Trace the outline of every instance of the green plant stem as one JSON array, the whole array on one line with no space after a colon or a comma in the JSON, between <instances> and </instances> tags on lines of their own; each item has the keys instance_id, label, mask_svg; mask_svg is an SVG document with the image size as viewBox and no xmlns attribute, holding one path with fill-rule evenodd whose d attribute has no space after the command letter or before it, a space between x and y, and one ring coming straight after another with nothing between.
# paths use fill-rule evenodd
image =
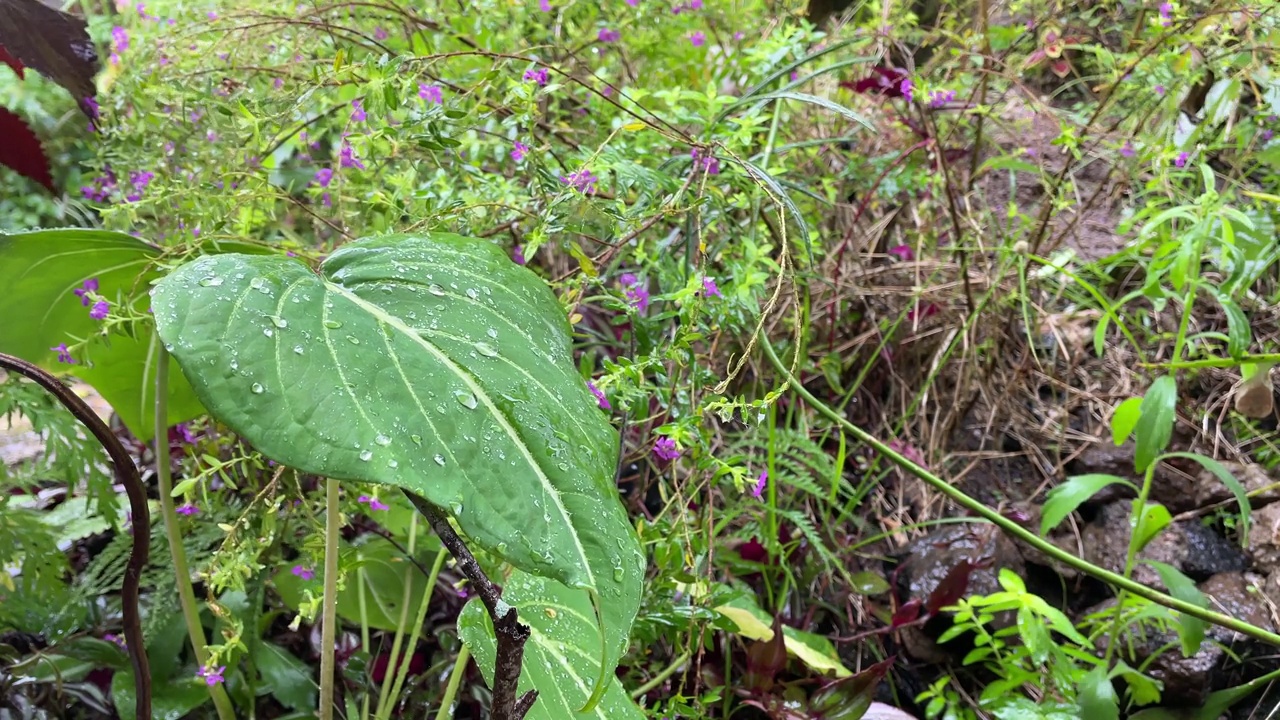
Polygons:
<instances>
[{"instance_id":1,"label":"green plant stem","mask_svg":"<svg viewBox=\"0 0 1280 720\"><path fill-rule=\"evenodd\" d=\"M413 584L414 567L410 564L405 567L403 588L399 615L391 649L388 670L407 664L401 661L401 649L405 634L404 629L407 623ZM393 683L393 672L386 672L380 690L375 717L381 720L389 715L388 698L391 694L391 687ZM415 514L410 520L409 542L407 554L412 557L415 551L417 528L417 518Z\"/></svg>"},{"instance_id":2,"label":"green plant stem","mask_svg":"<svg viewBox=\"0 0 1280 720\"><path fill-rule=\"evenodd\" d=\"M1155 467L1159 461L1158 457L1147 467L1137 501L1133 504L1136 516L1131 520L1133 529L1129 540L1123 574L1126 579L1131 578L1140 543L1145 534L1146 509L1154 474ZM1104 657L1104 667L1110 668L1116 646L1120 645L1119 638L1122 630L1126 592L1123 588L1117 593L1112 629Z\"/></svg>"},{"instance_id":3,"label":"green plant stem","mask_svg":"<svg viewBox=\"0 0 1280 720\"><path fill-rule=\"evenodd\" d=\"M177 513L172 494L171 458L168 437L168 420L167 409L169 354L157 340L153 343L154 356L157 360L154 403L154 435L158 494L182 612L191 644L198 663L203 668L207 666L208 660L206 641L192 584ZM236 720L235 710L221 683L207 686L220 720Z\"/></svg>"},{"instance_id":4,"label":"green plant stem","mask_svg":"<svg viewBox=\"0 0 1280 720\"><path fill-rule=\"evenodd\" d=\"M1235 631L1280 648L1280 635L1228 616L1202 608L1152 589L1073 555L1046 541L954 487L946 481L911 461L856 425L847 420L810 393L778 357L771 344L762 338L760 344L774 369L786 378L792 389L818 413L842 427L854 437L962 506L994 524L1011 536L1042 552L1046 555L1093 577L1168 608Z\"/></svg>"},{"instance_id":5,"label":"green plant stem","mask_svg":"<svg viewBox=\"0 0 1280 720\"><path fill-rule=\"evenodd\" d=\"M1139 363L1140 367L1154 369L1158 368L1167 370L1188 369L1217 368L1233 367L1253 363L1280 363L1280 353L1244 354L1238 359L1217 357L1191 361L1175 361L1159 363Z\"/></svg>"},{"instance_id":6,"label":"green plant stem","mask_svg":"<svg viewBox=\"0 0 1280 720\"><path fill-rule=\"evenodd\" d=\"M691 659L691 652L685 652L679 656L670 664L655 676L635 690L629 695L633 700L637 701L645 695L663 682L683 666Z\"/></svg>"},{"instance_id":7,"label":"green plant stem","mask_svg":"<svg viewBox=\"0 0 1280 720\"><path fill-rule=\"evenodd\" d=\"M322 611L322 641L319 720L333 720L334 714L333 704L335 691L334 680L335 662L337 581L339 546L339 530L341 523L339 504L339 482L333 479L326 479L326 519Z\"/></svg>"},{"instance_id":8,"label":"green plant stem","mask_svg":"<svg viewBox=\"0 0 1280 720\"><path fill-rule=\"evenodd\" d=\"M421 636L421 632L439 574L447 554L447 549L442 546L438 552L432 567L419 607L407 647L406 655L416 647ZM391 690L392 704L394 706L394 699L399 697L400 693L407 678L410 663L405 659L401 659L396 667L395 680ZM390 707L388 713L386 717L390 717Z\"/></svg>"},{"instance_id":9,"label":"green plant stem","mask_svg":"<svg viewBox=\"0 0 1280 720\"><path fill-rule=\"evenodd\" d=\"M460 649L444 693L441 699L441 704L434 720L447 720L457 694L466 665L470 658L470 653L468 648L464 643Z\"/></svg>"},{"instance_id":10,"label":"green plant stem","mask_svg":"<svg viewBox=\"0 0 1280 720\"><path fill-rule=\"evenodd\" d=\"M367 610L367 605L365 587L365 575L363 567L356 567L358 605L361 623L361 647L367 651L370 646L370 639ZM366 720L369 716L369 706L371 694L366 691L362 700L361 717Z\"/></svg>"}]
</instances>

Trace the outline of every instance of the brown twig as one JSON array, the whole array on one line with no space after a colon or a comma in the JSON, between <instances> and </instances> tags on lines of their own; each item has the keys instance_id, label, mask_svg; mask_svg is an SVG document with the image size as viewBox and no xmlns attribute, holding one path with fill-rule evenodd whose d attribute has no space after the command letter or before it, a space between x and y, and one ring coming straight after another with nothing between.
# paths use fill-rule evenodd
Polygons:
<instances>
[{"instance_id":1,"label":"brown twig","mask_svg":"<svg viewBox=\"0 0 1280 720\"><path fill-rule=\"evenodd\" d=\"M516 608L501 603L499 590L489 579L462 540L453 529L443 511L425 499L410 492L405 492L408 499L424 515L443 544L456 559L459 570L471 583L493 622L497 642L490 715L493 720L522 720L537 699L537 691L533 689L517 700L517 687L521 671L524 646L530 635L529 627L519 624Z\"/></svg>"},{"instance_id":2,"label":"brown twig","mask_svg":"<svg viewBox=\"0 0 1280 720\"><path fill-rule=\"evenodd\" d=\"M133 526L133 541L123 580L121 593L123 625L127 651L133 665L136 700L136 719L151 720L151 696L149 667L142 630L139 605L141 575L148 561L150 540L150 520L145 487L133 459L120 441L96 413L76 394L50 373L22 359L0 353L0 368L20 374L45 388L87 428L108 453L114 467L117 482L124 486L129 500Z\"/></svg>"}]
</instances>

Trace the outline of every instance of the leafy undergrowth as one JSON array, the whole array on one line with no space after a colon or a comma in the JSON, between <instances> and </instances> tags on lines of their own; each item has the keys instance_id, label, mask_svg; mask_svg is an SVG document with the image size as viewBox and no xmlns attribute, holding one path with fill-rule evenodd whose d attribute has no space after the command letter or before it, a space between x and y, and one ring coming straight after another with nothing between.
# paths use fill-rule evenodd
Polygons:
<instances>
[{"instance_id":1,"label":"leafy undergrowth","mask_svg":"<svg viewBox=\"0 0 1280 720\"><path fill-rule=\"evenodd\" d=\"M550 686L592 687L602 654L594 611L604 607L605 637L631 622L623 601L639 604L599 717L858 719L873 699L919 718L1107 717L1195 706L1203 718L1252 709L1271 669L1242 626L1225 636L1125 585L1130 578L1188 604L1244 620L1263 640L1274 620L1227 607L1198 573L1153 551L1189 522L1250 551L1251 587L1274 586L1254 533L1279 456L1269 376L1277 331L1274 222L1280 91L1273 64L1274 2L1068 7L960 2L852 9L812 26L798 3L520 0L453 4L345 3L288 8L251 0L217 5L150 1L88 18L105 60L96 133L36 79L0 86L2 103L42 118L63 199L51 204L26 180L5 174L0 227L93 227L116 233L0 236L0 276L22 290L0 299L3 317L45 316L0 327L0 350L84 379L108 401L152 491L156 546L142 582L144 627L158 717L316 717L326 651L336 658L335 700L343 717L487 717L494 652L475 590L397 485L420 493L449 513L535 633L525 678L543 693L531 717L554 717ZM4 470L0 528L0 700L21 717L110 717L135 703L118 594L133 530L120 489L65 413L28 383L0 383L0 406L46 433L49 453ZM394 340L411 330L433 342L465 341L475 383L441 395L451 412L466 412L495 387L482 368L517 343L519 375L557 387L558 411L542 430L556 491L606 497L589 511L617 523L616 598L607 566L589 586L607 599L575 595L555 538L533 522L511 543L471 507L527 491L500 473L456 498L423 480L438 468L482 466L499 441L453 463L448 437L484 433L466 421L328 450L370 405L352 387L369 387L395 421L445 362ZM271 301L283 276L343 303L331 318L282 304L245 332L224 302L233 289ZM157 328L171 353L167 468L151 446ZM1083 571L980 518L956 489L1092 564ZM430 295L478 302L508 292L529 308L435 316ZM435 257L447 232L484 241L484 270ZM337 554L335 645L327 649L320 622L326 553ZM1167 664L1229 645L1198 693ZM278 338L308 329L330 341L331 364ZM1113 557L1090 544L1113 502L1121 503ZM338 517L323 474L342 479L340 540L326 542L326 517ZM628 584L627 523L644 555L643 589ZM375 249L395 272L360 296ZM536 425L506 386L510 422ZM183 621L184 589L191 587L199 634ZM277 348L274 379L250 375ZM573 355L557 352L561 313Z\"/></svg>"}]
</instances>

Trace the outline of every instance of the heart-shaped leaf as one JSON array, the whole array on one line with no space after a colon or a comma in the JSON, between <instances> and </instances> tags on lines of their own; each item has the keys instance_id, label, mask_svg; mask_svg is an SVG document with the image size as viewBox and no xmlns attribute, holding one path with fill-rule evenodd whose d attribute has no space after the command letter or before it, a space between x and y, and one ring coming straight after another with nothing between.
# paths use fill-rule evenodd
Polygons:
<instances>
[{"instance_id":1,"label":"heart-shaped leaf","mask_svg":"<svg viewBox=\"0 0 1280 720\"><path fill-rule=\"evenodd\" d=\"M85 21L49 6L39 0L0 0L0 42L7 54L68 90L85 111L89 113L89 105L85 102L96 95L94 78L101 66L96 49L87 31Z\"/></svg>"},{"instance_id":2,"label":"heart-shaped leaf","mask_svg":"<svg viewBox=\"0 0 1280 720\"><path fill-rule=\"evenodd\" d=\"M145 293L148 283L159 275L153 265L162 250L128 235L98 230L70 229L0 235L0 305L0 351L26 359L52 372L73 374L96 389L134 435L145 441L153 437L153 409L155 360L150 327L138 325L134 337L116 335L91 343L84 352L75 354L75 365L58 362L55 346L75 343L100 331L101 323L89 317L90 310L74 292L91 279L98 279L98 292L113 305L132 301L135 313L146 314L148 303ZM203 409L173 362L171 366L168 414L171 425L203 414Z\"/></svg>"},{"instance_id":3,"label":"heart-shaped leaf","mask_svg":"<svg viewBox=\"0 0 1280 720\"><path fill-rule=\"evenodd\" d=\"M554 581L515 570L503 588L503 600L517 609L519 620L532 630L524 648L522 674L518 686L518 696L532 688L540 692L525 720L561 720L587 718L606 720L639 720L645 716L631 700L618 679L610 674L602 700L590 712L578 713L591 694L600 669L598 658L599 635L590 598L586 592L568 588ZM491 619L477 597L466 605L458 620L459 635L470 649L486 680L492 684L496 653L496 641Z\"/></svg>"},{"instance_id":4,"label":"heart-shaped leaf","mask_svg":"<svg viewBox=\"0 0 1280 720\"><path fill-rule=\"evenodd\" d=\"M338 479L380 483L407 488L449 512L469 539L525 571L590 593L604 628L598 690L624 650L639 604L645 560L613 484L619 438L575 369L570 350L570 326L554 295L535 274L511 261L495 244L449 234L418 237L399 235L354 242L330 255L318 275L290 258L223 255L202 258L181 268L155 286L152 302L160 334L209 411L269 457L301 470Z\"/></svg>"}]
</instances>

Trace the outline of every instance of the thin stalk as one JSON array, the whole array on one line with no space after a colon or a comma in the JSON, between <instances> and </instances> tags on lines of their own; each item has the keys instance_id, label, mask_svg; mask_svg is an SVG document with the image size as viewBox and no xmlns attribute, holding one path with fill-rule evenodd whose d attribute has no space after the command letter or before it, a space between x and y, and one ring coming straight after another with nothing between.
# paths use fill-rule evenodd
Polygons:
<instances>
[{"instance_id":1,"label":"thin stalk","mask_svg":"<svg viewBox=\"0 0 1280 720\"><path fill-rule=\"evenodd\" d=\"M326 520L322 610L322 643L319 720L333 720L335 687L334 682L335 661L337 581L339 546L339 530L341 523L339 507L339 482L333 479L326 479Z\"/></svg>"},{"instance_id":2,"label":"thin stalk","mask_svg":"<svg viewBox=\"0 0 1280 720\"><path fill-rule=\"evenodd\" d=\"M1144 480L1135 507L1136 516L1132 521L1133 528L1129 540L1123 572L1126 579L1131 578L1140 543L1143 536L1146 517L1145 511L1152 484L1155 467L1160 460L1156 459L1149 465L1144 474ZM1126 593L1122 588L1117 594L1112 630L1104 657L1104 667L1110 668L1116 646L1120 644L1119 640L1122 628Z\"/></svg>"},{"instance_id":3,"label":"thin stalk","mask_svg":"<svg viewBox=\"0 0 1280 720\"><path fill-rule=\"evenodd\" d=\"M904 470L914 475L958 504L996 525L1007 534L1037 549L1050 557L1100 580L1173 610L1240 633L1280 648L1280 635L1239 620L1172 597L1086 561L1046 541L961 491L933 473L908 459L842 416L810 393L780 359L769 342L763 340L760 345L777 372L786 378L793 391L822 416L842 427L859 441L869 446Z\"/></svg>"},{"instance_id":4,"label":"thin stalk","mask_svg":"<svg viewBox=\"0 0 1280 720\"><path fill-rule=\"evenodd\" d=\"M434 720L447 720L457 694L466 665L470 658L470 653L468 648L464 643L460 649L443 696L442 695L440 707Z\"/></svg>"},{"instance_id":5,"label":"thin stalk","mask_svg":"<svg viewBox=\"0 0 1280 720\"><path fill-rule=\"evenodd\" d=\"M400 612L390 654L390 661L381 686L375 718L381 719L389 716L388 700L393 682L393 674L390 670L404 664L400 659L405 627L407 623L413 583L414 567L410 564L405 569ZM410 521L408 555L413 558L416 548L417 516L413 515Z\"/></svg>"},{"instance_id":6,"label":"thin stalk","mask_svg":"<svg viewBox=\"0 0 1280 720\"><path fill-rule=\"evenodd\" d=\"M427 581L427 585L417 612L416 618L407 648L411 650L417 646L425 619L440 571L447 555L447 548L442 547L438 552ZM405 659L396 667L395 681L392 687L391 696L394 704L394 699L399 697L408 674L409 663ZM388 708L388 717L391 708Z\"/></svg>"},{"instance_id":7,"label":"thin stalk","mask_svg":"<svg viewBox=\"0 0 1280 720\"><path fill-rule=\"evenodd\" d=\"M366 652L370 652L370 639L367 610L364 567L356 568L358 606L361 623L361 633L362 647ZM368 720L371 693L365 692L362 700L361 719Z\"/></svg>"},{"instance_id":8,"label":"thin stalk","mask_svg":"<svg viewBox=\"0 0 1280 720\"><path fill-rule=\"evenodd\" d=\"M654 689L687 663L691 657L691 653L686 651L678 657L658 674L631 693L632 700L638 701L647 693Z\"/></svg>"},{"instance_id":9,"label":"thin stalk","mask_svg":"<svg viewBox=\"0 0 1280 720\"><path fill-rule=\"evenodd\" d=\"M169 353L157 340L153 345L157 365L155 383L154 408L155 451L159 501L175 575L181 610L197 662L202 668L207 667L208 659L205 636L199 615L199 609L191 582L190 571L182 541L182 534L172 494L171 460L168 436L168 421L167 408ZM221 683L207 686L220 720L236 720L236 713Z\"/></svg>"}]
</instances>

